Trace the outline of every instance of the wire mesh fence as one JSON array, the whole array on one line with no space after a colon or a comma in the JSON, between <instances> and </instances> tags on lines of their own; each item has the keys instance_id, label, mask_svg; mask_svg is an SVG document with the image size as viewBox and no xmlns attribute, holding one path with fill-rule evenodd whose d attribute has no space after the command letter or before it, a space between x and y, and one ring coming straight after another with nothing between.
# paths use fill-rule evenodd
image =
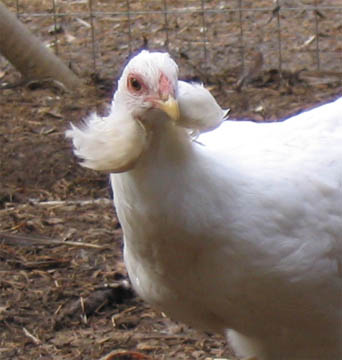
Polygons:
<instances>
[{"instance_id":1,"label":"wire mesh fence","mask_svg":"<svg viewBox=\"0 0 342 360\"><path fill-rule=\"evenodd\" d=\"M253 63L264 68L293 71L304 69L312 71L340 73L342 68L342 0L263 0L259 1L247 0L174 0L122 0L116 1L102 0L7 0L6 5L37 35L62 58L67 61L80 73L92 72L112 75L128 55L144 47L167 50L179 61L185 59L196 68L196 74L237 72L242 73Z\"/></svg>"}]
</instances>

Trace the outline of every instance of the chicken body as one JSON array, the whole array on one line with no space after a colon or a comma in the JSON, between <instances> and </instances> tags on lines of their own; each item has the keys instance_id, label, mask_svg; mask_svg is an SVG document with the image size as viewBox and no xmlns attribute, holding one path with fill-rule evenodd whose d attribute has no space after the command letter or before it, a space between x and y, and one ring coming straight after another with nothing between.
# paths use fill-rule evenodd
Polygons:
<instances>
[{"instance_id":1,"label":"chicken body","mask_svg":"<svg viewBox=\"0 0 342 360\"><path fill-rule=\"evenodd\" d=\"M339 359L341 354L342 318L342 161L342 132L337 130L342 124L338 110L342 103L339 99L339 103L327 105L336 108L336 119L325 124L315 118L293 119L277 124L263 124L226 122L218 129L199 138L197 142L191 142L184 131L166 123L160 124L153 134L152 144L134 169L127 173L111 175L116 207L125 237L124 257L133 286L142 297L174 318L203 329L223 332L230 328L236 330L228 335L239 354L245 356L256 355L263 359ZM336 158L330 156L333 147Z\"/></svg>"},{"instance_id":2,"label":"chicken body","mask_svg":"<svg viewBox=\"0 0 342 360\"><path fill-rule=\"evenodd\" d=\"M243 356L255 356L260 360L342 360L342 98L279 123L264 124L226 121L214 130L200 135L195 141L186 129L171 122L167 113L153 110L139 117L142 124L147 124L148 142L138 160L125 172L111 174L115 205L124 235L124 258L132 284L141 297L175 319L199 328L226 334L237 354ZM180 118L184 108L189 109L190 124L202 123L197 118L204 118L209 113L200 108L191 110L189 97L180 108ZM75 127L69 135L73 137L79 155L82 151L82 134ZM122 111L114 104L111 116L118 118ZM84 152L81 156L86 160L92 158ZM182 101L180 91L177 100Z\"/></svg>"}]
</instances>

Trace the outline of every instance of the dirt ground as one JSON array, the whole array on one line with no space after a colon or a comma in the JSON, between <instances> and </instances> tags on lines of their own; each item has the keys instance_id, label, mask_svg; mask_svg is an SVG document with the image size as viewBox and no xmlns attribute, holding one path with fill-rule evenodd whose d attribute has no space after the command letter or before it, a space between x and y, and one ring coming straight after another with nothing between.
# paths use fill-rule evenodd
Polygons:
<instances>
[{"instance_id":1,"label":"dirt ground","mask_svg":"<svg viewBox=\"0 0 342 360\"><path fill-rule=\"evenodd\" d=\"M17 83L19 76L4 59L0 60L0 222L0 359L100 359L112 351L132 351L137 354L115 355L112 359L143 359L143 354L154 359L202 359L235 358L223 338L217 335L200 333L185 326L174 322L139 299L130 288L122 258L122 233L112 205L107 175L80 168L72 154L71 147L63 135L70 121L77 122L94 110L105 112L115 86L115 80L127 55L127 37L113 45L113 36L120 34L119 19L108 16L98 25L97 36L101 33L101 55L98 59L95 73L88 64L82 68L83 60L89 64L90 55L87 37L90 32L70 18L63 18L62 24L66 30L59 35L61 57L63 58L64 44L74 36L74 45L67 47L69 61L83 79L84 84L77 93L72 94L45 83L33 83L12 87L7 85ZM169 50L175 53L184 79L198 78L207 84L222 106L231 108L231 119L247 118L257 121L274 121L335 98L341 94L341 59L328 58L325 72L310 71L304 65L307 53L295 55L284 48L283 56L293 61L280 75L274 58L270 59L271 47L267 53L267 40L263 49L253 47L246 49L246 77L241 76L239 59L224 61L228 47L219 52L216 43L211 42L216 35L220 42L220 34L214 32L220 22L238 33L237 23L225 25L226 18L218 13L212 27L208 18L208 61L204 66L199 55L204 49L191 44L178 49L185 41L183 35L196 37L194 27L183 25L190 21L200 22L199 15L170 21ZM133 51L148 43L153 48L161 48L160 38L147 33L139 34L139 29L146 29L146 22L152 20L150 26L159 26L160 14L146 20L143 16L137 18L131 35ZM341 16L322 11L322 43L328 38L330 45L341 51L342 45L333 42L341 28ZM22 17L24 22L46 42L54 39L49 30L51 18L26 15ZM64 11L83 11L84 2L61 2ZM44 2L22 2L22 12L37 12ZM294 22L283 15L283 37L293 32ZM312 14L308 12L300 15L305 21L299 24L309 24ZM271 14L260 12L260 21L265 23ZM97 6L107 10L110 2L98 1ZM303 42L309 38L309 30L304 26ZM210 1L210 6L219 5L220 1ZM132 1L132 7L140 3ZM117 2L121 7L126 2ZM115 25L108 29L109 22Z\"/></svg>"}]
</instances>

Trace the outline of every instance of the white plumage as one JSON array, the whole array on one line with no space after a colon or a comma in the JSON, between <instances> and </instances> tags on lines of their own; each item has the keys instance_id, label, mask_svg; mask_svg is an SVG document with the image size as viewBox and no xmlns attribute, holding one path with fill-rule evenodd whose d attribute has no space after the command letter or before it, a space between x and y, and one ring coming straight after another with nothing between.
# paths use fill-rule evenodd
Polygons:
<instances>
[{"instance_id":1,"label":"white plumage","mask_svg":"<svg viewBox=\"0 0 342 360\"><path fill-rule=\"evenodd\" d=\"M177 79L177 66L167 54L143 51L131 60L122 74L109 116L101 119L94 114L83 128L72 127L67 134L73 141L76 153L89 168L110 171L115 203L124 234L124 258L133 286L142 297L174 318L199 328L225 333L239 356L255 356L260 360L342 360L342 98L279 123L261 124L246 122L223 121L225 114L208 91L200 85L183 83ZM203 133L197 138L192 137L192 133Z\"/></svg>"}]
</instances>

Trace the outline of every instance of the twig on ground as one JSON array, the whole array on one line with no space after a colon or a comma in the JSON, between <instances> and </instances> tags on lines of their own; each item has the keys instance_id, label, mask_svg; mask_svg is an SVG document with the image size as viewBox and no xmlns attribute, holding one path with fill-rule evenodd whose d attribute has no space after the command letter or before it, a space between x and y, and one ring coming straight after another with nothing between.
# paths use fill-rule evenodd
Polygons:
<instances>
[{"instance_id":1,"label":"twig on ground","mask_svg":"<svg viewBox=\"0 0 342 360\"><path fill-rule=\"evenodd\" d=\"M110 205L112 204L112 200L105 198L99 198L101 199L81 200L71 200L61 201L57 200L53 201L41 201L43 202L35 201L31 201L30 203L34 205L45 206L55 206L62 205L60 206L71 205L81 205L79 206L92 205L94 204L99 205Z\"/></svg>"},{"instance_id":2,"label":"twig on ground","mask_svg":"<svg viewBox=\"0 0 342 360\"><path fill-rule=\"evenodd\" d=\"M79 242L71 241L65 241L47 238L41 238L24 235L13 234L5 233L0 232L0 243L3 243L7 245L15 245L24 246L41 245L45 246L54 245L65 245L75 247L80 247L98 249L105 249L109 247L95 244Z\"/></svg>"},{"instance_id":3,"label":"twig on ground","mask_svg":"<svg viewBox=\"0 0 342 360\"><path fill-rule=\"evenodd\" d=\"M23 326L23 331L25 335L26 336L32 340L34 344L39 345L43 344L42 343L40 339L36 337L32 334L24 327Z\"/></svg>"}]
</instances>

